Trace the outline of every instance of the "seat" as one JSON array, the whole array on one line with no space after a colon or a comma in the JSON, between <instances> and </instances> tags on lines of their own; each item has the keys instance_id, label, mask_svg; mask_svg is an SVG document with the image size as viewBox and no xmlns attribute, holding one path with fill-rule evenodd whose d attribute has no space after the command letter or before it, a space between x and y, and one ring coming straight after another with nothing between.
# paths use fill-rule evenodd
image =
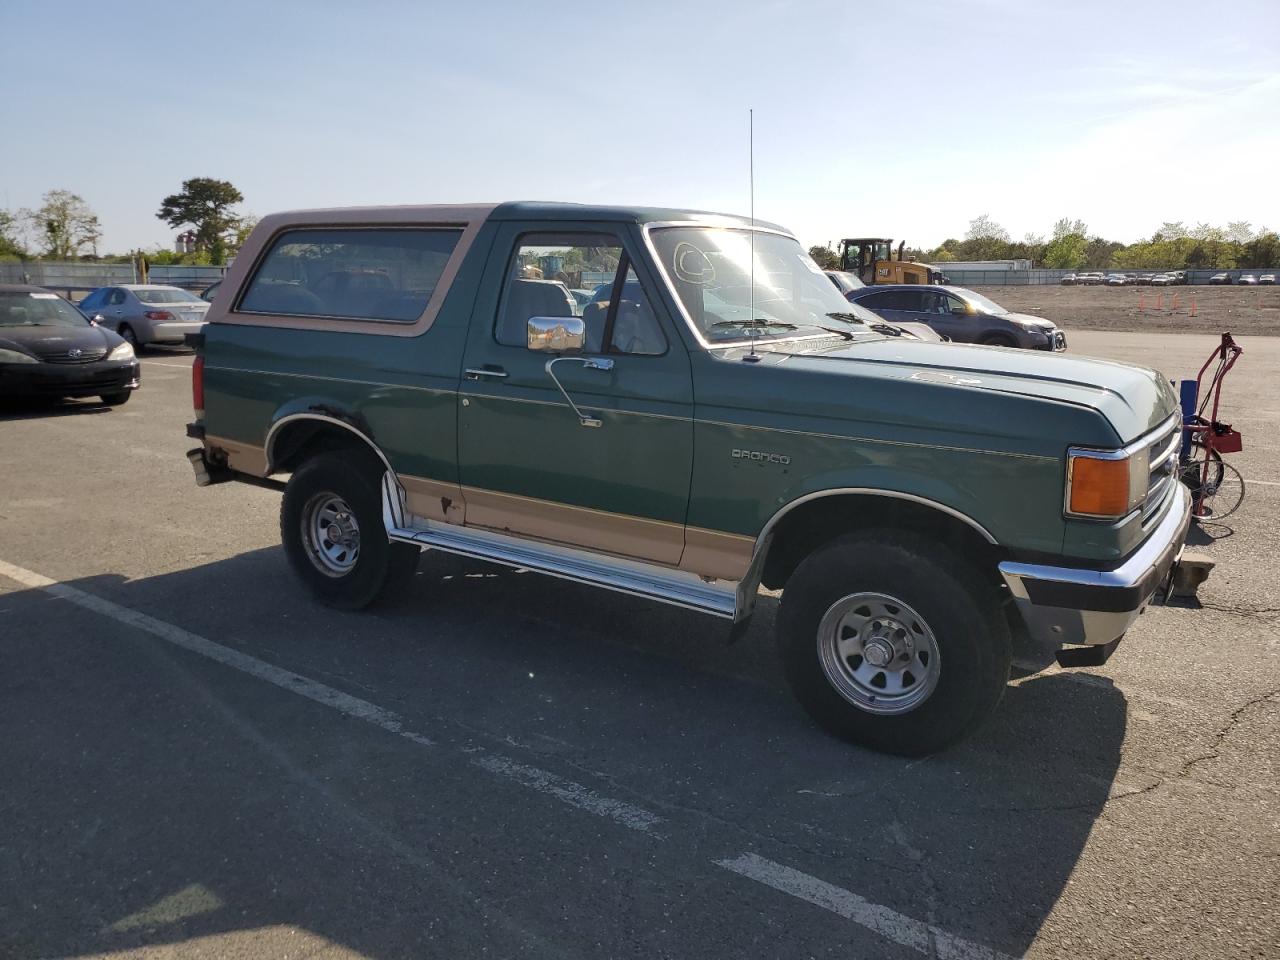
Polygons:
<instances>
[{"instance_id":1,"label":"seat","mask_svg":"<svg viewBox=\"0 0 1280 960\"><path fill-rule=\"evenodd\" d=\"M566 317L574 315L572 296L565 285L557 281L530 279L512 279L507 289L501 316L497 329L497 338L500 343L515 346L527 346L527 320L532 317Z\"/></svg>"}]
</instances>

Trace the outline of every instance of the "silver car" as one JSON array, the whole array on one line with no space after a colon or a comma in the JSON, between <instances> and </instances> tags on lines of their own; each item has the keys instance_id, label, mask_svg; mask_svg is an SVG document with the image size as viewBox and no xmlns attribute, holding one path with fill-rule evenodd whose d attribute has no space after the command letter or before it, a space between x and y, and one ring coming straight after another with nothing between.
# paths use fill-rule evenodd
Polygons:
<instances>
[{"instance_id":1,"label":"silver car","mask_svg":"<svg viewBox=\"0 0 1280 960\"><path fill-rule=\"evenodd\" d=\"M85 314L98 320L101 325L113 330L136 348L151 344L181 345L187 333L198 333L202 328L210 304L190 292L174 286L129 284L97 289L78 304Z\"/></svg>"}]
</instances>

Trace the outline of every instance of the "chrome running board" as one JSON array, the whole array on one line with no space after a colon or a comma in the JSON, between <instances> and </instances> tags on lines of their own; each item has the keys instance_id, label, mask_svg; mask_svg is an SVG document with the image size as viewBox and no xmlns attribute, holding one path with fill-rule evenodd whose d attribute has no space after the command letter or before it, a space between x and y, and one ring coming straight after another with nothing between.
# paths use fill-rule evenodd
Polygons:
<instances>
[{"instance_id":1,"label":"chrome running board","mask_svg":"<svg viewBox=\"0 0 1280 960\"><path fill-rule=\"evenodd\" d=\"M403 491L391 473L383 477L382 498L384 521L391 540L489 561L659 601L727 619L734 619L737 606L737 582L721 581L707 582L695 574L641 561L610 556L561 545L527 539L476 528L468 528L412 516L405 513Z\"/></svg>"}]
</instances>

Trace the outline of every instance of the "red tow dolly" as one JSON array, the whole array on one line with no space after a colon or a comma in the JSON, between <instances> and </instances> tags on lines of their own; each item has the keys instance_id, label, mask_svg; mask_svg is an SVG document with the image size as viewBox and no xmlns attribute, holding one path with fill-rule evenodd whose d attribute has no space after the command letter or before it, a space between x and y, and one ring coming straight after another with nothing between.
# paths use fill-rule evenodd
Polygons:
<instances>
[{"instance_id":1,"label":"red tow dolly","mask_svg":"<svg viewBox=\"0 0 1280 960\"><path fill-rule=\"evenodd\" d=\"M1223 381L1243 351L1228 333L1223 333L1220 344L1212 351L1195 380L1182 382L1183 438L1181 453L1181 479L1192 491L1192 516L1200 522L1221 520L1238 509L1244 498L1244 480L1237 469L1223 461L1222 454L1239 453L1243 447L1242 435L1227 424L1217 420ZM1217 362L1206 386L1205 374Z\"/></svg>"}]
</instances>

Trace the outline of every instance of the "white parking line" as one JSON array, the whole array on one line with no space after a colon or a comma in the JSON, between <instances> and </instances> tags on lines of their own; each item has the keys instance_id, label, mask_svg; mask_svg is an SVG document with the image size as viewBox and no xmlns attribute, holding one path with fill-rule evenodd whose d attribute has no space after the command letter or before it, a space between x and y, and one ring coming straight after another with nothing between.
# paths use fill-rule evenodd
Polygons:
<instances>
[{"instance_id":1,"label":"white parking line","mask_svg":"<svg viewBox=\"0 0 1280 960\"><path fill-rule=\"evenodd\" d=\"M499 756L480 756L472 762L482 768L602 817L608 818L640 832L654 833L654 828L663 820L646 810L618 800L602 796L579 784L559 777L541 769L523 765Z\"/></svg>"},{"instance_id":2,"label":"white parking line","mask_svg":"<svg viewBox=\"0 0 1280 960\"><path fill-rule=\"evenodd\" d=\"M190 370L192 364L176 363L146 359L144 358L142 362L150 365L154 365L179 368L179 369Z\"/></svg>"},{"instance_id":3,"label":"white parking line","mask_svg":"<svg viewBox=\"0 0 1280 960\"><path fill-rule=\"evenodd\" d=\"M212 641L173 625L0 560L0 574L25 586L38 589L127 625L140 629L168 642L369 723L423 745L431 745L428 739L407 729L399 717L392 712L323 684L298 675Z\"/></svg>"},{"instance_id":4,"label":"white parking line","mask_svg":"<svg viewBox=\"0 0 1280 960\"><path fill-rule=\"evenodd\" d=\"M0 560L0 575L143 631L175 645L369 723L420 745L433 746L431 739L407 728L403 719L395 713L331 687L260 660L166 622ZM472 761L481 768L548 795L570 805L656 837L654 829L663 819L634 805L599 794L585 786L536 767L523 765L499 756L479 756Z\"/></svg>"},{"instance_id":5,"label":"white parking line","mask_svg":"<svg viewBox=\"0 0 1280 960\"><path fill-rule=\"evenodd\" d=\"M959 937L931 925L871 902L856 894L794 869L750 853L746 853L732 860L715 861L718 866L820 907L856 923L895 943L940 960L1012 960L1008 956L983 945Z\"/></svg>"}]
</instances>

